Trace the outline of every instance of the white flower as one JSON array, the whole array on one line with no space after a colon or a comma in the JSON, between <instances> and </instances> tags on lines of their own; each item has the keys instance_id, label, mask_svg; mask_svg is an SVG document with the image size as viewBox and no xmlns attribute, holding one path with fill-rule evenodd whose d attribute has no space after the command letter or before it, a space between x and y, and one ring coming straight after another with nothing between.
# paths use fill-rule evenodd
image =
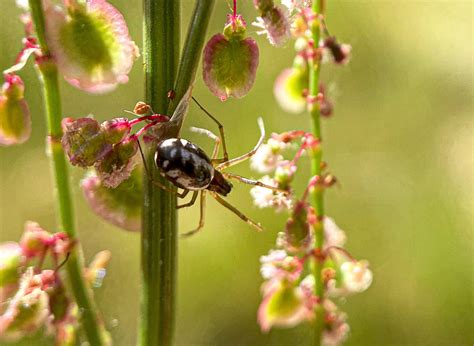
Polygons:
<instances>
[{"instance_id":1,"label":"white flower","mask_svg":"<svg viewBox=\"0 0 474 346\"><path fill-rule=\"evenodd\" d=\"M274 207L277 211L281 211L285 209L291 209L293 203L290 195L286 194L282 192L276 192L270 189L264 187L256 186L249 191L252 197L256 206L260 208ZM277 182L273 179L268 176L263 176L260 180L263 184L276 187L278 186Z\"/></svg>"},{"instance_id":2,"label":"white flower","mask_svg":"<svg viewBox=\"0 0 474 346\"><path fill-rule=\"evenodd\" d=\"M264 144L262 144L255 154L251 158L250 162L251 164L251 168L255 170L260 173L269 173L276 169L277 165L283 160L283 156L280 153L283 148L281 142L271 138Z\"/></svg>"},{"instance_id":3,"label":"white flower","mask_svg":"<svg viewBox=\"0 0 474 346\"><path fill-rule=\"evenodd\" d=\"M283 250L271 250L268 255L260 257L260 261L262 265L260 270L262 277L266 280L274 278L279 270L275 265L277 263L282 262L288 257L287 253Z\"/></svg>"},{"instance_id":4,"label":"white flower","mask_svg":"<svg viewBox=\"0 0 474 346\"><path fill-rule=\"evenodd\" d=\"M323 221L325 241L324 244L324 248L326 249L333 246L337 247L341 247L345 244L346 240L346 235L344 231L339 228L332 218L326 216Z\"/></svg>"},{"instance_id":5,"label":"white flower","mask_svg":"<svg viewBox=\"0 0 474 346\"><path fill-rule=\"evenodd\" d=\"M282 5L288 8L288 10L291 14L294 10L299 9L304 9L302 8L311 6L312 1L310 0L281 0Z\"/></svg>"},{"instance_id":6,"label":"white flower","mask_svg":"<svg viewBox=\"0 0 474 346\"><path fill-rule=\"evenodd\" d=\"M371 284L373 279L373 275L369 268L368 269L369 263L363 260L356 262L351 261L343 263L340 268L343 275L343 282L346 289L351 293L359 293L365 291Z\"/></svg>"}]
</instances>

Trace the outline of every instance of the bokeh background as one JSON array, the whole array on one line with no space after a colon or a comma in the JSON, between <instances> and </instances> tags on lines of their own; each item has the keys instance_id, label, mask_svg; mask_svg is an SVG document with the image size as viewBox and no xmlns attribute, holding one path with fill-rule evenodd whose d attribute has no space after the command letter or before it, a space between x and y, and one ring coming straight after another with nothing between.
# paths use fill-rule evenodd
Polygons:
<instances>
[{"instance_id":1,"label":"bokeh background","mask_svg":"<svg viewBox=\"0 0 474 346\"><path fill-rule=\"evenodd\" d=\"M322 76L335 102L335 117L324 121L324 157L341 184L327 193L327 211L348 234L348 248L356 257L369 259L374 273L374 283L367 292L349 299L341 308L348 312L351 332L347 345L439 345L472 345L474 340L472 203L473 197L473 64L473 1L330 0L327 7L327 22L332 32L353 46L352 62L345 67L324 66ZM284 223L285 216L253 207L247 186L238 184L229 200L263 224L268 231L259 235L215 202L209 200L205 232L179 243L179 287L176 345L307 345L311 329L307 326L261 334L255 319L260 297L259 257L267 253ZM19 239L25 220L34 220L53 231L55 226L54 207L49 167L44 148L45 140L44 112L39 86L34 69L30 66L20 73L26 84L26 94L33 116L33 136L25 145L0 149L0 241ZM139 284L139 234L125 232L99 219L88 208L77 185L84 172L74 167L72 171L80 237L88 260L102 249L111 249L113 256L103 287L96 291L96 298L116 345L133 345L136 337ZM291 64L293 53L290 43L286 49L275 49L259 36L261 59L255 86L247 97L222 103L208 92L199 75L194 95L225 124L230 155L237 155L251 149L258 136L256 117L262 115L269 131L310 128L308 115L289 115L280 110L273 97L273 82L280 71ZM65 116L79 116L93 113L100 121L122 115L144 95L140 60L134 66L130 82L111 94L96 96L84 94L61 81ZM22 30L13 1L1 0L0 70L10 66L20 46ZM114 4L124 13L135 41L141 42L141 1L113 0ZM228 9L224 0L217 2L209 33L220 32ZM197 207L179 213L180 231L190 230L198 223ZM185 124L213 128L213 124L193 106ZM255 16L251 1L240 1L240 9L249 24ZM183 0L183 37L194 2ZM301 189L308 178L309 167L306 161L299 170L298 185ZM22 345L50 345L52 340L29 338ZM209 141L185 131L184 135L209 149ZM234 172L256 177L244 163Z\"/></svg>"}]
</instances>

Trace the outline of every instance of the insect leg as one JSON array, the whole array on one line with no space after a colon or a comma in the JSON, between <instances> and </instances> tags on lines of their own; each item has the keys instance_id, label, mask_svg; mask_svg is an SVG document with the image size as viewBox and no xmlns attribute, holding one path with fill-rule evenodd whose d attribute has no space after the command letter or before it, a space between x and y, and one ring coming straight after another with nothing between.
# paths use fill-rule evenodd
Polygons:
<instances>
[{"instance_id":1,"label":"insect leg","mask_svg":"<svg viewBox=\"0 0 474 346\"><path fill-rule=\"evenodd\" d=\"M228 156L226 144L225 140L224 127L215 117L211 114L193 97L192 98L193 100L203 112L211 118L218 126L221 138L222 145L223 149L223 162L228 161Z\"/></svg>"},{"instance_id":2,"label":"insect leg","mask_svg":"<svg viewBox=\"0 0 474 346\"><path fill-rule=\"evenodd\" d=\"M191 231L184 233L183 233L179 236L183 237L188 237L193 235L198 232L204 227L205 219L206 195L206 191L202 189L201 193L200 204L200 215L199 224L197 228Z\"/></svg>"},{"instance_id":3,"label":"insect leg","mask_svg":"<svg viewBox=\"0 0 474 346\"><path fill-rule=\"evenodd\" d=\"M226 172L222 172L222 173L225 177L234 179L238 180L243 183L250 185L257 186L265 188L272 190L276 192L280 192L288 195L288 191L283 189L265 184L259 181L250 179L231 173Z\"/></svg>"},{"instance_id":4,"label":"insect leg","mask_svg":"<svg viewBox=\"0 0 474 346\"><path fill-rule=\"evenodd\" d=\"M263 122L262 118L258 118L258 124L260 129L261 135L257 143L253 149L247 153L233 159L231 159L218 165L216 168L219 170L221 170L231 166L233 166L241 162L246 160L255 154L259 148L263 143L265 136L265 131Z\"/></svg>"},{"instance_id":5,"label":"insect leg","mask_svg":"<svg viewBox=\"0 0 474 346\"><path fill-rule=\"evenodd\" d=\"M258 223L252 220L246 216L236 208L228 202L215 193L211 192L212 197L216 199L218 202L231 211L244 221L253 227L258 231L263 231L263 230L262 226Z\"/></svg>"},{"instance_id":6,"label":"insect leg","mask_svg":"<svg viewBox=\"0 0 474 346\"><path fill-rule=\"evenodd\" d=\"M177 205L177 209L188 207L194 205L194 204L196 200L198 195L198 191L194 191L191 199L190 202L179 205ZM188 191L190 190L186 190L184 191Z\"/></svg>"},{"instance_id":7,"label":"insect leg","mask_svg":"<svg viewBox=\"0 0 474 346\"><path fill-rule=\"evenodd\" d=\"M221 142L220 138L210 131L209 130L195 127L192 127L189 129L193 132L205 135L215 141L215 144L211 158L212 162L224 162L224 159L217 159L218 152L219 150L219 146Z\"/></svg>"}]
</instances>

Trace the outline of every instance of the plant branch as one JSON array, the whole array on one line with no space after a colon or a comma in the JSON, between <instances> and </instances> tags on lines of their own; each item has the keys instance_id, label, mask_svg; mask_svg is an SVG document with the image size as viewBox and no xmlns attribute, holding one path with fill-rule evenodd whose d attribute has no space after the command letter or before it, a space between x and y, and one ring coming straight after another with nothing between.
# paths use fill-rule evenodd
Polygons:
<instances>
[{"instance_id":1,"label":"plant branch","mask_svg":"<svg viewBox=\"0 0 474 346\"><path fill-rule=\"evenodd\" d=\"M321 66L321 58L318 50L321 33L321 26L318 18L313 21L311 29L314 48L316 52L309 61L309 98L308 109L310 114L312 125L312 133L317 139L322 140L321 132L320 115L320 107L319 103L315 101L319 91L319 78ZM317 304L314 332L314 345L320 345L322 341L322 335L324 327L324 309L323 304L325 293L322 278L322 274L323 264L320 259L315 259L313 266L313 274L315 278L315 294L320 300L321 304ZM324 202L323 187L316 186L313 190L312 194L313 202L318 220L314 228L315 232L315 249L321 252L324 244L324 230L323 226L324 214ZM319 148L313 152L311 159L311 172L313 177L321 175L322 152L321 145ZM323 0L314 0L312 6L312 11L318 15L322 14L323 4Z\"/></svg>"},{"instance_id":2,"label":"plant branch","mask_svg":"<svg viewBox=\"0 0 474 346\"><path fill-rule=\"evenodd\" d=\"M142 281L140 323L138 335L139 340L138 344L143 346L168 345L172 344L174 330L177 262L177 229L176 196L172 193L162 190L150 181L149 177L145 173L144 180L144 190L141 244L141 277ZM145 94L146 101L156 113L167 114L169 101L167 94L173 87L178 65L180 33L180 0L144 0L144 50ZM154 148L149 148L146 157L148 167L154 167ZM150 172L152 180L158 180L172 189L174 188L161 178L157 170L153 169Z\"/></svg>"},{"instance_id":3,"label":"plant branch","mask_svg":"<svg viewBox=\"0 0 474 346\"><path fill-rule=\"evenodd\" d=\"M38 63L39 71L43 87L48 132L50 159L53 172L56 198L60 228L72 239L76 239L77 235L75 227L74 214L71 197L68 169L63 149L61 145L62 130L61 125L62 116L61 111L61 103L58 82L58 74L56 65L49 56L49 51L45 37L45 20L41 0L29 0L29 4L38 39L43 56ZM82 250L78 241L70 254L66 267L68 276L75 299L82 313L82 322L87 339L91 345L105 345L106 331L101 329L102 325L98 318L97 309L91 295L90 289L84 279L83 274L84 270Z\"/></svg>"},{"instance_id":4,"label":"plant branch","mask_svg":"<svg viewBox=\"0 0 474 346\"><path fill-rule=\"evenodd\" d=\"M158 113L171 115L177 105L194 81L202 50L209 21L215 0L198 0L192 17L178 70L179 24L179 0L144 0L144 54L146 85L146 101ZM139 345L171 345L173 340L175 313L177 237L176 196L158 188L145 177L142 241L142 277L141 322L139 333ZM153 167L154 150L150 150L147 155L148 167ZM174 188L161 178L156 170L152 170L152 179L161 179L161 183ZM170 103L167 96L170 89L174 89L176 102Z\"/></svg>"}]
</instances>

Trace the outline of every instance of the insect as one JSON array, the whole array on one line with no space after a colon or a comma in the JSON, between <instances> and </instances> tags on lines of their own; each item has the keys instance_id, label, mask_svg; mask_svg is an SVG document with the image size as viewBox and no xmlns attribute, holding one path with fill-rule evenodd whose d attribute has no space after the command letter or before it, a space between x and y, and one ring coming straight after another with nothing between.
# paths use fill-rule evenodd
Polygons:
<instances>
[{"instance_id":1,"label":"insect","mask_svg":"<svg viewBox=\"0 0 474 346\"><path fill-rule=\"evenodd\" d=\"M155 168L159 171L160 175L182 191L175 194L182 199L192 192L192 196L189 202L177 206L178 209L194 205L200 193L200 217L198 226L194 230L181 234L185 237L195 234L204 227L205 217L206 195L210 195L218 202L259 231L263 230L261 225L249 218L224 199L231 191L233 186L228 179L234 179L249 185L259 186L280 192L285 192L275 187L264 184L258 181L246 178L232 173L224 172L225 169L245 161L255 154L263 142L265 135L263 120L259 117L258 122L260 130L260 137L254 148L250 151L233 159L229 159L226 146L223 125L213 116L193 97L194 101L204 113L217 124L220 132L220 138L207 129L197 128L191 128L192 132L200 133L209 137L215 142L213 151L210 157L197 145L176 135L176 123L182 123L182 118L178 119L175 115L186 110L182 100L175 113L168 124L175 122L172 126L168 126L168 130L162 131L162 136L156 145L154 160ZM162 189L172 192L168 187L151 178L140 146L140 151L144 160L146 170L150 180ZM219 149L222 144L223 158L218 158Z\"/></svg>"}]
</instances>

